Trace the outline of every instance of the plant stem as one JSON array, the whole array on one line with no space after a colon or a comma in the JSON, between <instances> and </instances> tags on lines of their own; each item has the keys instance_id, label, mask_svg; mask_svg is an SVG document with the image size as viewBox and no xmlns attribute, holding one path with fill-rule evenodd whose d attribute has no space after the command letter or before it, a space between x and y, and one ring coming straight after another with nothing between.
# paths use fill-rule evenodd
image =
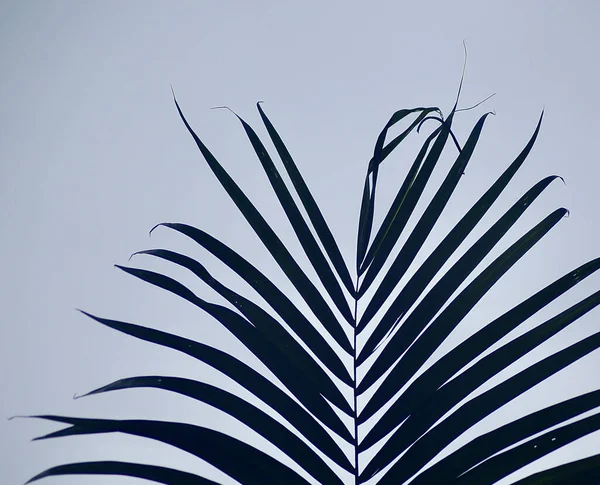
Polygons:
<instances>
[{"instance_id":1,"label":"plant stem","mask_svg":"<svg viewBox=\"0 0 600 485\"><path fill-rule=\"evenodd\" d=\"M357 308L359 299L355 298L354 311L353 345L353 382L354 386L353 390L354 428L354 484L358 485L359 469L358 433L358 418L357 395L357 359L358 355L357 348L357 333L356 329L358 324L358 312ZM359 277L357 277L356 288L358 292Z\"/></svg>"}]
</instances>

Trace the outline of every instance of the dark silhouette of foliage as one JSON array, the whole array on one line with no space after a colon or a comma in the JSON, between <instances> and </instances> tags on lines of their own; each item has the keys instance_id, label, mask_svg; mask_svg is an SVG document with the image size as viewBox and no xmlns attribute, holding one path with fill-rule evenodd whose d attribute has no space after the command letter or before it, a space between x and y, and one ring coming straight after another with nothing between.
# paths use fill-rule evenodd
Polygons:
<instances>
[{"instance_id":1,"label":"dark silhouette of foliage","mask_svg":"<svg viewBox=\"0 0 600 485\"><path fill-rule=\"evenodd\" d=\"M600 346L600 331L554 353L482 393L459 404L485 383L599 304L599 291L490 352L503 337L600 268L600 257L573 270L487 324L429 366L424 364L498 280L568 213L564 208L555 209L475 275L475 271L546 187L559 176L544 177L518 200L452 264L448 263L509 184L530 153L540 129L542 116L524 149L417 268L414 263L460 181L472 157L489 112L480 117L462 146L453 132L457 103L447 117L435 106L397 110L380 133L367 168L359 218L354 278L322 214L276 129L258 103L257 109L290 181L286 183L254 129L238 116L251 144L319 282L312 281L276 233L192 129L175 100L179 115L211 170L312 313L308 318L279 287L243 256L200 229L181 223L164 223L157 226L186 235L227 266L264 299L264 308L224 285L197 260L165 248L138 252L185 267L229 303L228 307L209 302L169 276L142 269L118 266L123 271L186 300L214 317L270 369L294 398L247 364L218 349L170 333L86 314L98 323L143 340L184 353L216 369L239 384L280 416L270 414L241 398L207 383L173 376L143 376L124 378L86 394L90 395L132 388L154 388L174 392L213 406L250 427L289 457L304 472L298 473L257 448L218 431L196 425L162 421L94 419L46 415L37 417L69 425L40 438L119 432L162 441L203 459L242 484L363 483L376 476L378 484L491 484L560 447L600 428L600 413L563 424L600 405L600 391L589 392L535 412L475 438L434 464L435 457L458 437L498 409ZM382 164L401 142L427 122L433 128L422 144L380 226L375 228L375 196ZM194 474L157 466L111 461L67 464L49 469L31 479L70 474L128 475L170 485L215 483ZM518 482L523 485L558 483L597 484L600 479L600 454L535 474ZM430 199L423 195L445 149L457 154L441 185ZM366 459L360 455L383 441L383 445ZM389 132L402 124L406 127L388 142ZM416 210L418 201L427 205L420 216ZM368 422L373 427L365 434L360 427ZM358 401L369 390L373 396Z\"/></svg>"}]
</instances>

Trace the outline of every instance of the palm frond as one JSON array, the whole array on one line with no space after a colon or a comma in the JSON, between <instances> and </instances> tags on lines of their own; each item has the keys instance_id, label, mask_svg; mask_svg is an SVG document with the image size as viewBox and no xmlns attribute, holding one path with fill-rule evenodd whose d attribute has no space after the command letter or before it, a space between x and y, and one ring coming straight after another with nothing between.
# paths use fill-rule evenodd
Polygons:
<instances>
[{"instance_id":1,"label":"palm frond","mask_svg":"<svg viewBox=\"0 0 600 485\"><path fill-rule=\"evenodd\" d=\"M224 305L213 303L170 276L140 268L117 266L124 272L188 301L223 325L278 379L277 385L243 361L217 348L160 330L83 313L104 326L187 355L210 366L243 387L264 406L260 407L214 385L183 377L151 375L123 378L94 390L81 397L128 389L149 388L175 393L209 405L245 424L281 451L302 474L250 444L199 424L145 420L94 419L46 415L36 417L68 425L39 439L118 432L157 440L197 456L242 484L364 483L375 477L381 485L448 483L492 484L532 462L600 428L600 413L580 418L600 406L600 391L593 391L541 409L475 437L439 461L435 458L459 437L511 401L600 347L600 333L595 333L542 359L475 397L468 397L491 379L600 304L599 290L493 350L499 341L600 268L600 258L582 264L485 325L428 366L427 362L497 282L569 212L563 208L555 209L508 247L501 241L558 175L546 176L528 190L446 269L442 271L508 186L528 157L540 132L542 115L524 149L456 224L417 268L414 263L430 237L473 157L489 113L482 115L462 144L451 129L460 111L456 104L446 118L436 106L396 110L380 133L367 168L359 215L354 279L324 216L281 137L260 104L256 108L290 181L285 181L258 133L243 119L236 115L318 280L313 282L267 221L191 127L175 99L176 110L208 166L310 311L307 315L277 285L240 254L201 229L182 223L162 223L155 226L170 229L193 240L236 274L265 301L264 307L222 283L198 259L162 247L133 253L157 258L188 270L225 301ZM200 476L170 468L117 461L97 461L55 466L35 476L30 481L52 476L89 474L130 476L166 484L213 484ZM438 123L422 143L379 227L374 227L377 188L384 162L405 139L422 129L426 120ZM529 476L517 483L597 483L600 472L599 454ZM424 198L434 170L439 170L449 141L457 155L431 199ZM409 124L388 142L388 133L404 122ZM500 246L499 254L475 275L476 270ZM380 444L369 460L362 461L361 454ZM417 204L426 204L422 214L416 217ZM364 343L356 344L361 332L365 332ZM317 320L328 336L312 324Z\"/></svg>"}]
</instances>

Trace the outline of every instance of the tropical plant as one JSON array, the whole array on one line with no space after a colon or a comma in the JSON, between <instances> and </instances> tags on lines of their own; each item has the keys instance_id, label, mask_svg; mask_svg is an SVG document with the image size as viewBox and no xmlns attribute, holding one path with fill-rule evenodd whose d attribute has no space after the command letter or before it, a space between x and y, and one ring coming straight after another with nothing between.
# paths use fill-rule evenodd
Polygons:
<instances>
[{"instance_id":1,"label":"tropical plant","mask_svg":"<svg viewBox=\"0 0 600 485\"><path fill-rule=\"evenodd\" d=\"M290 180L285 182L253 127L238 118L319 281L310 278L272 228L189 125L175 99L178 113L209 167L312 313L308 316L281 288L241 255L202 230L183 223L157 224L189 237L232 270L267 303L264 308L219 282L199 261L167 249L139 251L186 268L229 303L228 307L207 301L171 277L143 269L119 266L123 271L185 299L216 319L266 365L287 392L239 359L214 347L155 329L83 313L107 327L186 354L211 366L239 384L279 416L272 415L230 392L196 380L166 376L143 376L124 378L85 394L90 395L123 389L156 388L174 392L208 404L236 418L268 440L298 466L299 473L255 447L223 433L197 425L149 420L88 419L50 415L36 416L69 426L40 438L119 432L161 441L199 457L242 484L363 483L376 476L379 484L491 484L566 444L600 428L600 414L572 420L600 405L600 391L589 392L542 409L481 435L436 462L436 456L462 434L512 400L600 346L600 331L552 354L473 398L469 396L486 382L599 304L599 291L501 346L499 341L568 290L600 268L600 257L575 269L486 324L430 365L425 363L498 280L568 213L563 207L551 212L474 276L474 271L557 175L545 177L526 192L458 258L460 248L524 163L539 133L542 116L524 149L417 268L414 263L466 170L481 134L488 112L479 119L462 146L452 130L458 100L447 117L435 106L395 111L379 135L366 174L359 218L354 279L322 214L276 129L258 103L257 109ZM375 196L382 164L412 132L418 132L426 120L432 127L379 227L375 230ZM125 462L105 461L67 464L48 469L31 479L70 474L128 475L166 484L213 484L211 480L172 468ZM597 484L600 479L600 454L521 479L518 484L559 483ZM430 200L423 194L446 146L458 155ZM388 132L402 122L408 125L388 142ZM371 427L359 440L361 426ZM416 207L419 201L425 208L419 216Z\"/></svg>"}]
</instances>

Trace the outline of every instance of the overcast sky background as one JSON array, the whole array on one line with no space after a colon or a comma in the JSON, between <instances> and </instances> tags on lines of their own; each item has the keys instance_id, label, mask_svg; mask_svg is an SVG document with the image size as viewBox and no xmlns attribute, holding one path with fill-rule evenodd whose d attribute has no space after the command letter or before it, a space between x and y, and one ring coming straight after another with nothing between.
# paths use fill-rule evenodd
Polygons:
<instances>
[{"instance_id":1,"label":"overcast sky background","mask_svg":"<svg viewBox=\"0 0 600 485\"><path fill-rule=\"evenodd\" d=\"M352 261L360 196L365 168L380 129L396 109L426 105L451 109L462 68L464 39L469 55L461 106L469 106L496 92L496 96L476 110L462 114L455 123L457 136L464 141L478 115L493 109L473 159L432 238L439 240L517 155L531 135L543 107L546 111L540 137L528 161L482 224L484 230L535 182L552 173L564 176L567 186L555 181L493 252L493 257L554 209L564 206L572 212L504 278L449 340L456 342L564 273L598 255L598 152L600 5L593 1L415 2L117 1L41 1L0 1L1 122L0 139L3 323L0 416L49 413L83 416L180 420L220 429L274 450L257 437L210 407L156 390L125 391L73 401L71 397L125 376L161 374L186 376L213 383L244 396L244 391L216 372L184 356L106 329L76 312L74 308L185 335L247 357L233 338L193 306L115 269L135 251L160 246L195 256L238 289L244 286L183 237L161 229L148 238L148 230L159 221L177 221L199 226L251 259L286 290L288 284L205 165L176 113L169 86L173 85L181 105L193 127L298 255L298 246L238 122L229 112L208 110L226 104L263 132L254 104L259 99L283 137L319 203L348 261ZM32 443L28 440L57 426L34 420L0 421L0 468L6 484L18 484L50 466L75 461L115 459L167 465L201 473L222 483L233 483L221 473L166 445L126 436L78 437ZM598 351L514 402L477 429L479 433L545 405L600 387ZM507 484L538 469L598 453L598 433L559 451L501 482ZM598 310L584 317L522 362L521 367L593 332L600 318ZM394 195L411 151L403 151L383 166L381 208ZM600 280L594 275L528 323L528 329L598 289ZM140 255L131 265L167 272L215 302L210 292L184 273ZM139 480L115 477L59 477L48 483L130 484Z\"/></svg>"}]
</instances>

